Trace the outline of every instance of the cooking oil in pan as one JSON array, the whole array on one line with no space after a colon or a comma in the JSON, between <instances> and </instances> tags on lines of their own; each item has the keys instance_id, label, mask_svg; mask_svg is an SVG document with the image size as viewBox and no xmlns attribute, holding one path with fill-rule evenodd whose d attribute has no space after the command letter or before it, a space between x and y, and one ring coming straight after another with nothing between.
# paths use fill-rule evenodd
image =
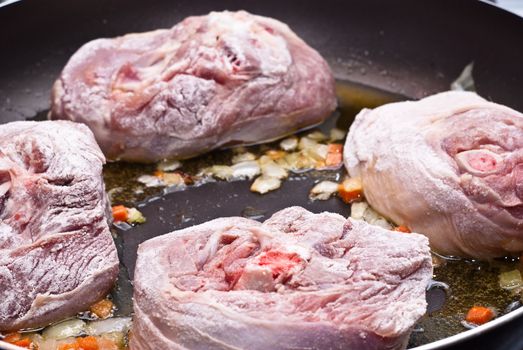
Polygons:
<instances>
[{"instance_id":1,"label":"cooking oil in pan","mask_svg":"<svg viewBox=\"0 0 523 350\"><path fill-rule=\"evenodd\" d=\"M467 310L474 305L481 305L494 308L499 316L520 306L520 290L506 291L499 286L499 273L519 268L519 262L508 259L489 262L481 262L462 259L447 259L435 256L436 263L433 288L428 294L429 312L416 326L409 343L409 347L420 346L467 330L463 323ZM346 131L361 108L373 108L386 103L408 99L407 97L351 82L338 82L336 88L339 104L339 108L329 119L315 129L327 132L335 127ZM114 203L134 206L148 198L160 196L165 190L161 187L147 187L137 181L138 176L155 174L156 165L133 164L122 162L111 162L104 167L104 177L107 189ZM181 171L196 178L200 169L217 164L230 164L234 149L215 151L183 162ZM126 317L131 311L130 285L128 280L122 276L113 294L116 303L121 308L117 314ZM345 173L344 168L337 171L311 171L304 174L293 175L297 181L307 176L317 179L339 180ZM278 149L278 141L267 144L246 147L247 151L259 156L271 148ZM250 213L257 208L249 208L249 203L245 203L245 212ZM191 191L191 186L187 186L185 190ZM312 132L308 130L297 135ZM45 115L40 113L39 117Z\"/></svg>"},{"instance_id":2,"label":"cooking oil in pan","mask_svg":"<svg viewBox=\"0 0 523 350\"><path fill-rule=\"evenodd\" d=\"M316 130L327 133L335 127L343 130L347 130L358 112L363 108L373 108L386 103L406 99L406 97L359 84L347 82L338 82L336 88L339 104L338 110L319 127L298 133L298 137ZM152 175L156 169L155 165L148 165L119 162L107 163L104 169L104 177L107 189L115 203L129 205L143 200L154 195L160 195L164 190L160 187L147 187L137 181L138 177L145 174ZM201 169L214 165L230 165L235 149L227 149L214 151L188 160L183 161L183 166L180 170L184 173L194 178L197 184L201 183L198 174ZM245 147L246 151L253 153L258 157L262 155L268 149L279 149L278 141L269 143ZM301 174L293 179L297 180L301 177L309 175L319 179L323 176L327 179L333 179L333 171L312 171L306 174Z\"/></svg>"}]
</instances>

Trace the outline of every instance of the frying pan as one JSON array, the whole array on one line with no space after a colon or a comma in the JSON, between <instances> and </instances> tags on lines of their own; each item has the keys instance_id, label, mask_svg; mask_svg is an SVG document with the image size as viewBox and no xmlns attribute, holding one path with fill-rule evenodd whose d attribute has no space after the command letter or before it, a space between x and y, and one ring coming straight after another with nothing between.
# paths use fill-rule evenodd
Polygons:
<instances>
[{"instance_id":1,"label":"frying pan","mask_svg":"<svg viewBox=\"0 0 523 350\"><path fill-rule=\"evenodd\" d=\"M416 99L448 88L450 83L468 63L474 62L474 77L479 95L523 111L523 19L485 2L473 1L428 1L406 0L400 2L374 0L358 1L341 0L303 1L293 0L281 1L223 0L218 3L212 0L75 0L56 0L34 1L27 0L0 7L0 123L44 117L48 111L51 85L72 53L84 43L92 39L169 27L189 15L204 14L212 10L231 10L244 9L257 14L274 17L285 22L328 60L337 78L358 83ZM222 216L242 215L247 206L255 207L265 218L278 210L291 205L301 205L314 212L326 210L348 215L347 207L339 201L311 202L306 197L314 179L305 178L301 181L287 181L280 190L263 196L255 195L248 190L249 182L218 182L150 199L139 205L148 219L147 223L128 231L120 231L117 243L123 267L119 293L129 293L137 246L140 242L155 236ZM522 349L523 307L485 325L417 349ZM120 312L130 312L129 305L120 305Z\"/></svg>"}]
</instances>

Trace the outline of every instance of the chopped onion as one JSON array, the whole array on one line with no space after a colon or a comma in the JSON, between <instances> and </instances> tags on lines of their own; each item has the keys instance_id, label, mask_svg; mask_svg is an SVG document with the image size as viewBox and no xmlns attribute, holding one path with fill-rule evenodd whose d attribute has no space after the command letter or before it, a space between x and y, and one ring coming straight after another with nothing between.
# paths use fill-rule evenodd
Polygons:
<instances>
[{"instance_id":1,"label":"chopped onion","mask_svg":"<svg viewBox=\"0 0 523 350\"><path fill-rule=\"evenodd\" d=\"M343 140L345 138L346 134L346 132L342 130L337 128L334 128L330 130L330 140L331 142Z\"/></svg>"},{"instance_id":2,"label":"chopped onion","mask_svg":"<svg viewBox=\"0 0 523 350\"><path fill-rule=\"evenodd\" d=\"M362 220L365 212L369 206L367 202L361 201L363 202L356 202L351 205L351 218L358 220Z\"/></svg>"},{"instance_id":3,"label":"chopped onion","mask_svg":"<svg viewBox=\"0 0 523 350\"><path fill-rule=\"evenodd\" d=\"M85 329L86 323L79 319L71 319L48 327L43 331L42 336L47 339L62 339L70 337L76 337L85 334Z\"/></svg>"},{"instance_id":4,"label":"chopped onion","mask_svg":"<svg viewBox=\"0 0 523 350\"><path fill-rule=\"evenodd\" d=\"M161 179L155 176L149 175L142 175L137 178L137 181L143 184L147 187L157 187L164 186L165 184Z\"/></svg>"},{"instance_id":5,"label":"chopped onion","mask_svg":"<svg viewBox=\"0 0 523 350\"><path fill-rule=\"evenodd\" d=\"M363 217L364 221L365 221L372 224L377 220L381 218L380 217L378 213L371 208L369 206L364 213Z\"/></svg>"},{"instance_id":6,"label":"chopped onion","mask_svg":"<svg viewBox=\"0 0 523 350\"><path fill-rule=\"evenodd\" d=\"M302 137L299 142L298 148L301 150L313 148L315 148L318 144L317 142L307 137Z\"/></svg>"},{"instance_id":7,"label":"chopped onion","mask_svg":"<svg viewBox=\"0 0 523 350\"><path fill-rule=\"evenodd\" d=\"M268 192L276 189L280 187L281 183L280 179L267 176L263 175L259 177L258 177L251 186L251 191L261 193L259 194L264 194Z\"/></svg>"},{"instance_id":8,"label":"chopped onion","mask_svg":"<svg viewBox=\"0 0 523 350\"><path fill-rule=\"evenodd\" d=\"M472 74L474 64L475 63L471 62L464 68L460 75L456 80L451 83L450 89L460 91L476 91L474 80Z\"/></svg>"},{"instance_id":9,"label":"chopped onion","mask_svg":"<svg viewBox=\"0 0 523 350\"><path fill-rule=\"evenodd\" d=\"M105 333L101 338L106 339L115 344L118 348L119 349L127 349L129 348L125 346L126 341L124 335L126 333L118 332L113 332L109 333ZM99 350L105 350L102 346ZM113 346L112 348L106 350L114 350Z\"/></svg>"},{"instance_id":10,"label":"chopped onion","mask_svg":"<svg viewBox=\"0 0 523 350\"><path fill-rule=\"evenodd\" d=\"M369 206L365 211L363 215L363 220L369 223L370 224L379 226L384 228L390 230L393 228L388 221Z\"/></svg>"},{"instance_id":11,"label":"chopped onion","mask_svg":"<svg viewBox=\"0 0 523 350\"><path fill-rule=\"evenodd\" d=\"M322 181L314 186L311 190L309 195L310 199L315 200L326 200L330 198L333 194L337 192L338 188L338 183L330 181Z\"/></svg>"},{"instance_id":12,"label":"chopped onion","mask_svg":"<svg viewBox=\"0 0 523 350\"><path fill-rule=\"evenodd\" d=\"M292 151L296 149L298 145L298 138L294 136L285 139L280 142L280 147L285 151Z\"/></svg>"},{"instance_id":13,"label":"chopped onion","mask_svg":"<svg viewBox=\"0 0 523 350\"><path fill-rule=\"evenodd\" d=\"M328 154L328 146L323 144L317 144L315 147L309 148L303 151L308 155L317 161L324 161L326 158Z\"/></svg>"},{"instance_id":14,"label":"chopped onion","mask_svg":"<svg viewBox=\"0 0 523 350\"><path fill-rule=\"evenodd\" d=\"M252 161L256 159L256 157L253 153L249 152L245 152L243 153L239 153L233 156L232 159L232 163L235 164L248 161Z\"/></svg>"},{"instance_id":15,"label":"chopped onion","mask_svg":"<svg viewBox=\"0 0 523 350\"><path fill-rule=\"evenodd\" d=\"M142 213L135 208L129 208L128 211L128 217L127 222L131 224L141 224L146 222L146 218L144 217Z\"/></svg>"},{"instance_id":16,"label":"chopped onion","mask_svg":"<svg viewBox=\"0 0 523 350\"><path fill-rule=\"evenodd\" d=\"M232 178L233 174L233 170L230 166L220 165L215 165L210 167L203 170L203 173L207 175L211 175L217 178L224 180L228 180Z\"/></svg>"},{"instance_id":17,"label":"chopped onion","mask_svg":"<svg viewBox=\"0 0 523 350\"><path fill-rule=\"evenodd\" d=\"M264 163L261 165L261 169L264 176L269 177L280 179L286 178L288 176L288 172L282 167L278 165L273 161L272 160Z\"/></svg>"},{"instance_id":18,"label":"chopped onion","mask_svg":"<svg viewBox=\"0 0 523 350\"><path fill-rule=\"evenodd\" d=\"M512 290L521 288L523 286L523 282L521 274L519 270L517 269L511 271L505 272L499 274L499 284L501 288L508 290Z\"/></svg>"},{"instance_id":19,"label":"chopped onion","mask_svg":"<svg viewBox=\"0 0 523 350\"><path fill-rule=\"evenodd\" d=\"M50 339L44 339L43 337L38 334L33 334L32 339L33 343L37 344L37 349L40 350L54 350L58 349L59 344L57 340L49 338ZM73 339L75 338L70 338Z\"/></svg>"},{"instance_id":20,"label":"chopped onion","mask_svg":"<svg viewBox=\"0 0 523 350\"><path fill-rule=\"evenodd\" d=\"M264 155L260 157L258 161L259 161L259 164L263 167L264 164L269 163L274 161L269 157L270 156Z\"/></svg>"},{"instance_id":21,"label":"chopped onion","mask_svg":"<svg viewBox=\"0 0 523 350\"><path fill-rule=\"evenodd\" d=\"M378 226L379 226L388 230L390 230L394 227L385 219L383 218L379 218L372 223L372 224Z\"/></svg>"},{"instance_id":22,"label":"chopped onion","mask_svg":"<svg viewBox=\"0 0 523 350\"><path fill-rule=\"evenodd\" d=\"M323 141L327 139L327 136L320 131L315 131L313 132L308 134L306 137L315 141Z\"/></svg>"},{"instance_id":23,"label":"chopped onion","mask_svg":"<svg viewBox=\"0 0 523 350\"><path fill-rule=\"evenodd\" d=\"M270 150L266 152L266 156L273 160L283 159L286 155L287 154L285 151L279 150Z\"/></svg>"},{"instance_id":24,"label":"chopped onion","mask_svg":"<svg viewBox=\"0 0 523 350\"><path fill-rule=\"evenodd\" d=\"M286 156L284 158L278 159L275 162L276 164L286 170L293 170L292 166L288 163L287 158L287 153Z\"/></svg>"},{"instance_id":25,"label":"chopped onion","mask_svg":"<svg viewBox=\"0 0 523 350\"><path fill-rule=\"evenodd\" d=\"M297 169L300 170L305 171L313 168L317 165L317 161L311 157L304 154L303 153L299 153L296 165L297 165Z\"/></svg>"},{"instance_id":26,"label":"chopped onion","mask_svg":"<svg viewBox=\"0 0 523 350\"><path fill-rule=\"evenodd\" d=\"M98 336L106 333L119 332L126 333L130 329L131 323L131 317L115 317L103 320L90 322L86 327L85 330L88 335Z\"/></svg>"},{"instance_id":27,"label":"chopped onion","mask_svg":"<svg viewBox=\"0 0 523 350\"><path fill-rule=\"evenodd\" d=\"M158 170L166 172L173 171L179 169L182 165L182 163L180 161L176 160L167 160L159 163L157 167L159 169Z\"/></svg>"},{"instance_id":28,"label":"chopped onion","mask_svg":"<svg viewBox=\"0 0 523 350\"><path fill-rule=\"evenodd\" d=\"M183 186L186 184L182 175L178 173L163 173L162 176L163 182L168 186Z\"/></svg>"},{"instance_id":29,"label":"chopped onion","mask_svg":"<svg viewBox=\"0 0 523 350\"><path fill-rule=\"evenodd\" d=\"M256 161L250 160L251 161L246 161L240 162L232 166L232 176L235 178L245 178L250 179L260 174L261 170L260 171L260 167Z\"/></svg>"}]
</instances>

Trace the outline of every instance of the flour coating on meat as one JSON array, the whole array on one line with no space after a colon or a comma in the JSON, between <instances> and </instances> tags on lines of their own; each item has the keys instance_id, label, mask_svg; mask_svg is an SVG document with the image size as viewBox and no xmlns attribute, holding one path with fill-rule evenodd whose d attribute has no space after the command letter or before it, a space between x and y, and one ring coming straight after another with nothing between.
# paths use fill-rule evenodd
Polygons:
<instances>
[{"instance_id":1,"label":"flour coating on meat","mask_svg":"<svg viewBox=\"0 0 523 350\"><path fill-rule=\"evenodd\" d=\"M0 330L13 330L43 326L74 315L105 296L114 283L118 272L118 260L115 246L109 230L107 213L108 205L102 177L102 169L105 159L88 128L82 125L64 121L43 122L16 122L0 125Z\"/></svg>"},{"instance_id":2,"label":"flour coating on meat","mask_svg":"<svg viewBox=\"0 0 523 350\"><path fill-rule=\"evenodd\" d=\"M340 215L329 213L314 214L300 207L291 207L278 212L263 223L239 217L223 218L154 238L140 245L134 279L134 326L130 346L134 350L159 349L404 349L413 325L426 311L425 288L433 273L427 239L422 235L397 233L364 223L345 219Z\"/></svg>"},{"instance_id":3,"label":"flour coating on meat","mask_svg":"<svg viewBox=\"0 0 523 350\"><path fill-rule=\"evenodd\" d=\"M85 44L71 57L53 88L51 119L67 119L84 123L90 127L105 155L109 158L143 162L151 162L166 158L188 158L216 148L239 144L250 144L270 140L322 122L336 107L333 76L325 60L280 21L243 12L225 12L187 18L170 29L164 29L138 34L130 34L112 39L98 39Z\"/></svg>"},{"instance_id":4,"label":"flour coating on meat","mask_svg":"<svg viewBox=\"0 0 523 350\"><path fill-rule=\"evenodd\" d=\"M474 93L453 91L441 93L416 102L412 101L388 104L372 110L365 109L358 115L349 132L344 151L345 164L351 176L361 176L366 199L377 211L395 221L429 237L433 249L444 254L482 258L487 258L523 252L523 114L504 106L487 101Z\"/></svg>"}]
</instances>

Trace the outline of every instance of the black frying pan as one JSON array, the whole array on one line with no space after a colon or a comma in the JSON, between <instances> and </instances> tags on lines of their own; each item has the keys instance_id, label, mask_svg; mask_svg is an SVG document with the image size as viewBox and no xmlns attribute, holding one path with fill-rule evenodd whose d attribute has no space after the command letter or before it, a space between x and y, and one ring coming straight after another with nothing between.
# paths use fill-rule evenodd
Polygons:
<instances>
[{"instance_id":1,"label":"black frying pan","mask_svg":"<svg viewBox=\"0 0 523 350\"><path fill-rule=\"evenodd\" d=\"M171 26L187 16L225 9L244 9L257 14L274 17L285 22L328 60L337 78L364 84L412 98L416 98L448 89L450 83L469 62L475 62L474 76L478 92L485 97L523 111L523 20L490 4L476 1L384 1L376 0L354 1L345 0L297 1L266 0L262 1L232 0L221 1L127 0L27 0L0 8L0 123L46 116L51 85L72 53L84 43L97 37L107 37ZM314 179L307 178L302 181L286 181L281 189L262 197L248 191L249 182L215 183L168 195L143 203L142 209L149 222L130 231L120 232L119 246L121 261L132 272L138 244L148 238L221 216L241 215L247 205L255 207L266 216L289 205L301 205L315 212L326 210L347 215L347 207L339 201L311 202L306 197ZM466 349L523 349L523 317L520 309L482 332L462 333L461 339L444 341L438 348ZM125 293L126 287L124 282L121 287Z\"/></svg>"}]
</instances>

